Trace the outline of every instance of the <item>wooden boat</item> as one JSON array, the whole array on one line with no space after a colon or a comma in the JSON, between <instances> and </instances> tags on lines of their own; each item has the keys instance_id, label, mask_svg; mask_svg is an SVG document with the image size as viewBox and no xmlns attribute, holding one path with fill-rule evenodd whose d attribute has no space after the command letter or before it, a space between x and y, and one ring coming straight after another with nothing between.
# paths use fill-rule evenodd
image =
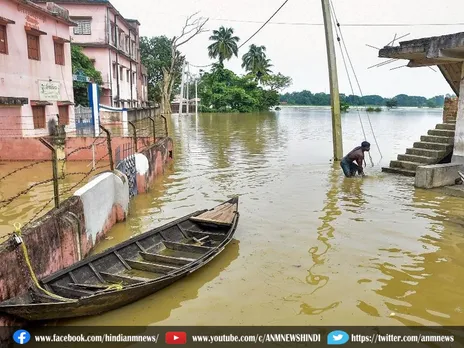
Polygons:
<instances>
[{"instance_id":1,"label":"wooden boat","mask_svg":"<svg viewBox=\"0 0 464 348\"><path fill-rule=\"evenodd\" d=\"M26 294L0 303L0 312L11 314L31 321L67 318L94 315L118 308L152 294L201 268L218 255L232 239L239 221L238 198L236 197L212 209L199 211L135 237L101 253L87 258L69 267L40 280L41 287L48 291L51 295L35 287ZM55 295L64 298L59 300Z\"/></svg>"}]
</instances>

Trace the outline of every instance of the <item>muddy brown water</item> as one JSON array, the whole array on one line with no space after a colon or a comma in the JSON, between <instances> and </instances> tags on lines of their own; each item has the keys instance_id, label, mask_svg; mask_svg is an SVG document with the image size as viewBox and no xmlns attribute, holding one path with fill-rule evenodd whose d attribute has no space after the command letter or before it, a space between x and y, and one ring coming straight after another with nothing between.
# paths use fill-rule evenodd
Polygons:
<instances>
[{"instance_id":1,"label":"muddy brown water","mask_svg":"<svg viewBox=\"0 0 464 348\"><path fill-rule=\"evenodd\" d=\"M412 179L382 173L380 169L441 121L441 110L423 109L402 109L370 115L383 158L376 148L366 117L362 116L367 138L372 144L373 168L367 158L367 179L345 179L338 165L331 164L332 151L330 110L326 108L283 108L280 112L272 113L234 115L228 114L170 117L170 131L175 143L174 161L163 177L158 179L150 193L136 197L131 203L131 213L126 222L115 226L97 251L103 250L132 236L199 209L212 207L235 194L240 195L240 221L234 240L224 252L206 267L160 292L120 309L98 316L59 322L65 325L366 325L464 325L464 224L462 200L431 191L414 189ZM343 116L344 149L345 153L364 140L357 113L352 111Z\"/></svg>"}]
</instances>

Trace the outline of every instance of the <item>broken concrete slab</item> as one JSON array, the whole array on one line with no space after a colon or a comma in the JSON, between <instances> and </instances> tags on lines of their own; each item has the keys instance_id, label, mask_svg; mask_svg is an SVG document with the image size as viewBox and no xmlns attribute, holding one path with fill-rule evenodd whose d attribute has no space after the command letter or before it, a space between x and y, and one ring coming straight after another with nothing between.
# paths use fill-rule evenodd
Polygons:
<instances>
[{"instance_id":1,"label":"broken concrete slab","mask_svg":"<svg viewBox=\"0 0 464 348\"><path fill-rule=\"evenodd\" d=\"M417 167L415 181L415 186L418 188L424 188L428 189L447 186L451 186L456 184L456 181L459 177L458 171L464 171L464 164L454 163L448 163L446 164L441 164L421 166Z\"/></svg>"}]
</instances>

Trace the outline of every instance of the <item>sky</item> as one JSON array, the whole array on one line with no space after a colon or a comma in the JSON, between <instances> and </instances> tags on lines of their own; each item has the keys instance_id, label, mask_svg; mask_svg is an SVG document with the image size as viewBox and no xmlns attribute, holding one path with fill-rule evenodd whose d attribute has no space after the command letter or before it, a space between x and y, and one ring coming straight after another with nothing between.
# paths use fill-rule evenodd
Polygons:
<instances>
[{"instance_id":1,"label":"sky","mask_svg":"<svg viewBox=\"0 0 464 348\"><path fill-rule=\"evenodd\" d=\"M378 50L365 46L367 44L380 48L392 41L395 35L400 36L409 34L400 41L443 35L464 31L464 0L425 1L409 0L333 0L336 16L341 26L342 34L361 87L362 95L377 94L388 98L399 94L418 95L429 97L453 92L436 66L433 70L427 67L390 69L407 64L405 60L397 61L391 64L376 68L368 68L387 59L378 58ZM205 28L209 30L180 48L190 64L199 66L212 63L207 52L211 31L221 26L232 27L241 40L239 44L247 40L282 4L283 0L110 0L125 18L139 19L142 37L164 35L171 38L180 33L187 17L197 12L199 17L210 18ZM245 73L241 67L241 58L251 44L266 46L268 58L272 61L274 73L280 72L292 78L294 83L285 92L306 90L329 93L329 83L325 35L323 23L321 0L289 0L279 13L250 41L239 52L239 56L225 63L226 67L239 74ZM338 43L335 41L340 93L352 94ZM354 94L361 95L359 89L353 84ZM191 67L191 73L198 73L199 68ZM365 26L365 24L374 24L383 26ZM349 24L355 24L363 26L344 26ZM391 26L391 24L400 24L403 26Z\"/></svg>"}]
</instances>

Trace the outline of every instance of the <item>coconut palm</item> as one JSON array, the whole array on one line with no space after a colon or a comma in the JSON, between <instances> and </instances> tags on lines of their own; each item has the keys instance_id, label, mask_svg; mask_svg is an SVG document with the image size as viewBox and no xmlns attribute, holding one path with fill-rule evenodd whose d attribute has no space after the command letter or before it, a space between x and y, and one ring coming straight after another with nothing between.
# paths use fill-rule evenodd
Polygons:
<instances>
[{"instance_id":1,"label":"coconut palm","mask_svg":"<svg viewBox=\"0 0 464 348\"><path fill-rule=\"evenodd\" d=\"M208 48L209 57L214 59L219 58L219 65L223 67L224 60L229 60L233 55L238 56L238 48L237 44L240 40L237 36L233 36L234 31L233 28L226 28L222 26L217 30L213 30L213 35L208 39L214 42Z\"/></svg>"},{"instance_id":2,"label":"coconut palm","mask_svg":"<svg viewBox=\"0 0 464 348\"><path fill-rule=\"evenodd\" d=\"M247 53L243 55L242 60L242 67L247 71L254 76L257 81L261 81L263 77L271 73L270 67L273 67L270 63L270 59L266 59L266 46L257 46L252 44L249 49Z\"/></svg>"},{"instance_id":3,"label":"coconut palm","mask_svg":"<svg viewBox=\"0 0 464 348\"><path fill-rule=\"evenodd\" d=\"M249 51L243 55L242 60L242 65L241 65L245 70L253 73L257 71L258 69L259 64L261 64L266 58L266 47L264 46L257 46L253 44L249 47Z\"/></svg>"}]
</instances>

